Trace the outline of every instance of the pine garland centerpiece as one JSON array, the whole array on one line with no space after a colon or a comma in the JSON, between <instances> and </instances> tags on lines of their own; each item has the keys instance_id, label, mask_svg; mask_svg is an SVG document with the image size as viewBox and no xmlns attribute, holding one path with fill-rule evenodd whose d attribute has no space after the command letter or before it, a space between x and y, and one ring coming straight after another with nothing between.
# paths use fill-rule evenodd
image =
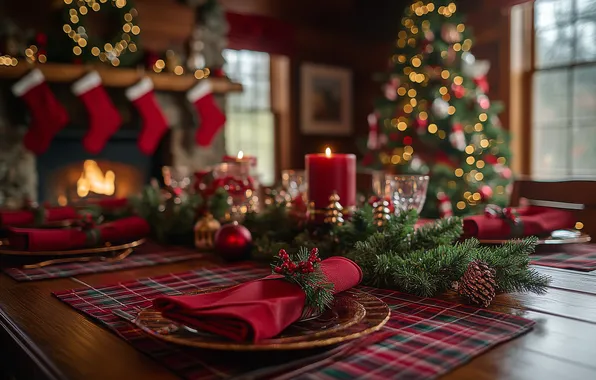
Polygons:
<instances>
[{"instance_id":1,"label":"pine garland centerpiece","mask_svg":"<svg viewBox=\"0 0 596 380\"><path fill-rule=\"evenodd\" d=\"M417 227L418 213L413 210L389 217L380 225L374 209L367 205L357 211L342 225L325 224L317 227L309 226L305 229L288 215L286 204L276 204L259 214L249 215L244 224L252 232L254 242L253 259L269 259L282 248L293 247L319 248L325 257L338 255L350 258L363 269L363 285L392 289L424 297L436 296L450 290L458 290L458 285L464 284L464 288L459 287L460 293L467 301L485 306L493 299L491 288L495 293L524 292L544 293L550 279L529 267L529 254L533 253L537 244L536 237L511 241L499 246L482 246L477 239L461 240L463 228L462 219L455 217L443 219ZM482 263L477 275L464 276L473 262ZM483 290L486 295L481 296L472 289L483 286L482 281L490 281L490 287Z\"/></svg>"}]
</instances>

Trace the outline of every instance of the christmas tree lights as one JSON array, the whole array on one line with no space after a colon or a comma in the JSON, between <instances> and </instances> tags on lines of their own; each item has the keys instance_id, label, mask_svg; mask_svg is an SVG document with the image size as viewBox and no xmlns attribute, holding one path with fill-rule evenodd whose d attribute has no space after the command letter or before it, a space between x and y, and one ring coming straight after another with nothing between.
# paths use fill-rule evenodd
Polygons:
<instances>
[{"instance_id":1,"label":"christmas tree lights","mask_svg":"<svg viewBox=\"0 0 596 380\"><path fill-rule=\"evenodd\" d=\"M508 200L508 192L511 181L511 170L507 167L510 157L507 134L502 129L497 115L501 110L500 105L490 101L487 95L488 87L486 76L489 66L486 62L477 61L471 52L473 41L454 2L447 0L415 1L406 9L389 63L389 71L384 79L383 91L384 97L377 102L374 114L369 117L370 133L363 165L393 173L409 173L430 174L429 194L423 215L429 217L445 216L443 210L452 209L455 216L481 212L485 204L492 203L505 206ZM446 208L446 202L451 203L451 208Z\"/></svg>"}]
</instances>

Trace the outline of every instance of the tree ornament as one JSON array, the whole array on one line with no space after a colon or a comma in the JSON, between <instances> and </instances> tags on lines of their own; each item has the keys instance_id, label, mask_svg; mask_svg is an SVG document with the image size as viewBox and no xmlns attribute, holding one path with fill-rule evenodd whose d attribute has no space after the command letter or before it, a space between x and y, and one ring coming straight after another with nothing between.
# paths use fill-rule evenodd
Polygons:
<instances>
[{"instance_id":1,"label":"tree ornament","mask_svg":"<svg viewBox=\"0 0 596 380\"><path fill-rule=\"evenodd\" d=\"M452 84L452 90L455 97L459 99L461 99L466 93L466 88L461 85Z\"/></svg>"},{"instance_id":2,"label":"tree ornament","mask_svg":"<svg viewBox=\"0 0 596 380\"><path fill-rule=\"evenodd\" d=\"M137 40L140 33L140 28L137 24L138 11L134 7L131 0L116 0L104 1L90 0L86 1L78 0L64 0L64 8L66 21L62 28L65 34L73 40L74 44L72 51L75 56L81 56L85 62L98 59L102 62L109 63L113 66L133 66L142 58L141 47ZM112 17L114 21L118 20L121 26L110 41L104 41L93 35L87 28L84 21L87 15L102 12Z\"/></svg>"},{"instance_id":3,"label":"tree ornament","mask_svg":"<svg viewBox=\"0 0 596 380\"><path fill-rule=\"evenodd\" d=\"M375 150L379 148L379 141L378 137L379 133L378 122L378 114L374 113L370 113L368 117L369 131L367 145L367 149Z\"/></svg>"},{"instance_id":4,"label":"tree ornament","mask_svg":"<svg viewBox=\"0 0 596 380\"><path fill-rule=\"evenodd\" d=\"M228 261L234 261L246 259L248 258L252 245L252 237L250 231L245 227L236 222L222 226L216 233L214 239L214 244L215 252L224 259Z\"/></svg>"},{"instance_id":5,"label":"tree ornament","mask_svg":"<svg viewBox=\"0 0 596 380\"><path fill-rule=\"evenodd\" d=\"M435 37L435 36L432 30L429 29L424 32L424 37L426 41L426 42L430 42L434 41Z\"/></svg>"},{"instance_id":6,"label":"tree ornament","mask_svg":"<svg viewBox=\"0 0 596 380\"><path fill-rule=\"evenodd\" d=\"M455 123L452 128L452 130L449 136L449 140L452 146L456 149L460 151L464 151L466 147L466 139L463 126L459 123Z\"/></svg>"},{"instance_id":7,"label":"tree ornament","mask_svg":"<svg viewBox=\"0 0 596 380\"><path fill-rule=\"evenodd\" d=\"M453 212L451 200L448 195L443 192L444 191L439 191L437 194L437 198L440 218L446 218L451 217L453 216Z\"/></svg>"},{"instance_id":8,"label":"tree ornament","mask_svg":"<svg viewBox=\"0 0 596 380\"><path fill-rule=\"evenodd\" d=\"M449 103L441 98L436 98L433 102L431 108L434 115L439 119L444 119L449 116L449 107L450 107Z\"/></svg>"},{"instance_id":9,"label":"tree ornament","mask_svg":"<svg viewBox=\"0 0 596 380\"><path fill-rule=\"evenodd\" d=\"M428 119L422 119L418 117L416 119L416 124L418 132L426 130L426 129L428 125Z\"/></svg>"},{"instance_id":10,"label":"tree ornament","mask_svg":"<svg viewBox=\"0 0 596 380\"><path fill-rule=\"evenodd\" d=\"M480 107L484 110L488 110L490 107L490 101L488 97L486 95L482 94L477 97L477 101Z\"/></svg>"},{"instance_id":11,"label":"tree ornament","mask_svg":"<svg viewBox=\"0 0 596 380\"><path fill-rule=\"evenodd\" d=\"M384 227L391 218L390 202L384 199L377 202L373 203L374 212L373 216L374 224L380 229Z\"/></svg>"},{"instance_id":12,"label":"tree ornament","mask_svg":"<svg viewBox=\"0 0 596 380\"><path fill-rule=\"evenodd\" d=\"M385 97L390 100L393 101L397 99L397 92L398 88L400 85L400 81L398 77L393 77L384 85L384 89Z\"/></svg>"},{"instance_id":13,"label":"tree ornament","mask_svg":"<svg viewBox=\"0 0 596 380\"><path fill-rule=\"evenodd\" d=\"M466 55L462 62L462 71L464 76L473 78L474 81L480 90L484 93L488 93L489 89L489 83L488 85L487 75L490 68L490 61L486 60L477 60L471 55Z\"/></svg>"},{"instance_id":14,"label":"tree ornament","mask_svg":"<svg viewBox=\"0 0 596 380\"><path fill-rule=\"evenodd\" d=\"M481 194L481 199L485 202L489 200L493 195L493 190L491 187L487 185L483 185L479 190L480 196Z\"/></svg>"},{"instance_id":15,"label":"tree ornament","mask_svg":"<svg viewBox=\"0 0 596 380\"><path fill-rule=\"evenodd\" d=\"M442 25L441 32L441 38L446 42L450 44L452 44L461 41L461 36L460 32L457 31L457 26L453 24L449 23Z\"/></svg>"},{"instance_id":16,"label":"tree ornament","mask_svg":"<svg viewBox=\"0 0 596 380\"><path fill-rule=\"evenodd\" d=\"M335 226L340 226L344 224L343 212L343 208L339 201L340 199L339 195L335 191L329 198L330 203L326 210L325 216L324 223Z\"/></svg>"},{"instance_id":17,"label":"tree ornament","mask_svg":"<svg viewBox=\"0 0 596 380\"><path fill-rule=\"evenodd\" d=\"M497 285L495 277L496 271L492 268L490 268L486 262L479 260L474 260L468 264L468 266L464 274L457 284L457 289L460 296L464 297L471 303L480 305L484 307L488 307L494 298L496 294Z\"/></svg>"},{"instance_id":18,"label":"tree ornament","mask_svg":"<svg viewBox=\"0 0 596 380\"><path fill-rule=\"evenodd\" d=\"M207 213L207 214L198 220L194 227L194 243L196 248L200 250L211 250L214 246L214 237L217 231L221 228L221 224L215 219L211 213Z\"/></svg>"},{"instance_id":19,"label":"tree ornament","mask_svg":"<svg viewBox=\"0 0 596 380\"><path fill-rule=\"evenodd\" d=\"M493 165L493 167L494 171L502 177L500 178L509 179L512 177L512 173L511 169L500 163L496 162Z\"/></svg>"}]
</instances>

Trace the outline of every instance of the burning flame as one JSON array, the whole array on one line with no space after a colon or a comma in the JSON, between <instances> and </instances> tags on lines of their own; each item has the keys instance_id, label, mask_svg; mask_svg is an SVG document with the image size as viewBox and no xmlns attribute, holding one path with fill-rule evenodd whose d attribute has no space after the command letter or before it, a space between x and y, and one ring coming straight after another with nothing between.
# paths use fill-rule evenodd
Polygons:
<instances>
[{"instance_id":1,"label":"burning flame","mask_svg":"<svg viewBox=\"0 0 596 380\"><path fill-rule=\"evenodd\" d=\"M328 146L325 150L325 153L326 157L331 157L331 150Z\"/></svg>"},{"instance_id":2,"label":"burning flame","mask_svg":"<svg viewBox=\"0 0 596 380\"><path fill-rule=\"evenodd\" d=\"M80 177L77 182L77 195L82 198L87 196L91 192L98 194L109 195L113 195L115 191L115 173L111 170L106 171L105 176L96 162L92 160L86 160L84 163L84 167Z\"/></svg>"},{"instance_id":3,"label":"burning flame","mask_svg":"<svg viewBox=\"0 0 596 380\"><path fill-rule=\"evenodd\" d=\"M244 154L242 150L240 150L237 155L238 160L239 159L242 159L244 156Z\"/></svg>"}]
</instances>

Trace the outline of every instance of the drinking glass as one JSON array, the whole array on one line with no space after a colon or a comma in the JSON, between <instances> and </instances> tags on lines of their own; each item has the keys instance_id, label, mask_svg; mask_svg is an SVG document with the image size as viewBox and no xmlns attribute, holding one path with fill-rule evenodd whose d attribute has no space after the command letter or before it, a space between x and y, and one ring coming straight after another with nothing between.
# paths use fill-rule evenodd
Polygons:
<instances>
[{"instance_id":1,"label":"drinking glass","mask_svg":"<svg viewBox=\"0 0 596 380\"><path fill-rule=\"evenodd\" d=\"M304 170L282 170L282 186L285 191L289 194L292 200L299 196L305 195L307 188L306 179Z\"/></svg>"},{"instance_id":2,"label":"drinking glass","mask_svg":"<svg viewBox=\"0 0 596 380\"><path fill-rule=\"evenodd\" d=\"M395 213L398 214L404 211L415 209L419 215L425 203L429 180L429 176L421 175L386 175L386 195L390 196L395 208Z\"/></svg>"},{"instance_id":3,"label":"drinking glass","mask_svg":"<svg viewBox=\"0 0 596 380\"><path fill-rule=\"evenodd\" d=\"M375 170L371 172L372 182L372 192L374 196L381 198L385 196L385 189L386 191L384 184L386 175L384 171L376 170Z\"/></svg>"}]
</instances>

